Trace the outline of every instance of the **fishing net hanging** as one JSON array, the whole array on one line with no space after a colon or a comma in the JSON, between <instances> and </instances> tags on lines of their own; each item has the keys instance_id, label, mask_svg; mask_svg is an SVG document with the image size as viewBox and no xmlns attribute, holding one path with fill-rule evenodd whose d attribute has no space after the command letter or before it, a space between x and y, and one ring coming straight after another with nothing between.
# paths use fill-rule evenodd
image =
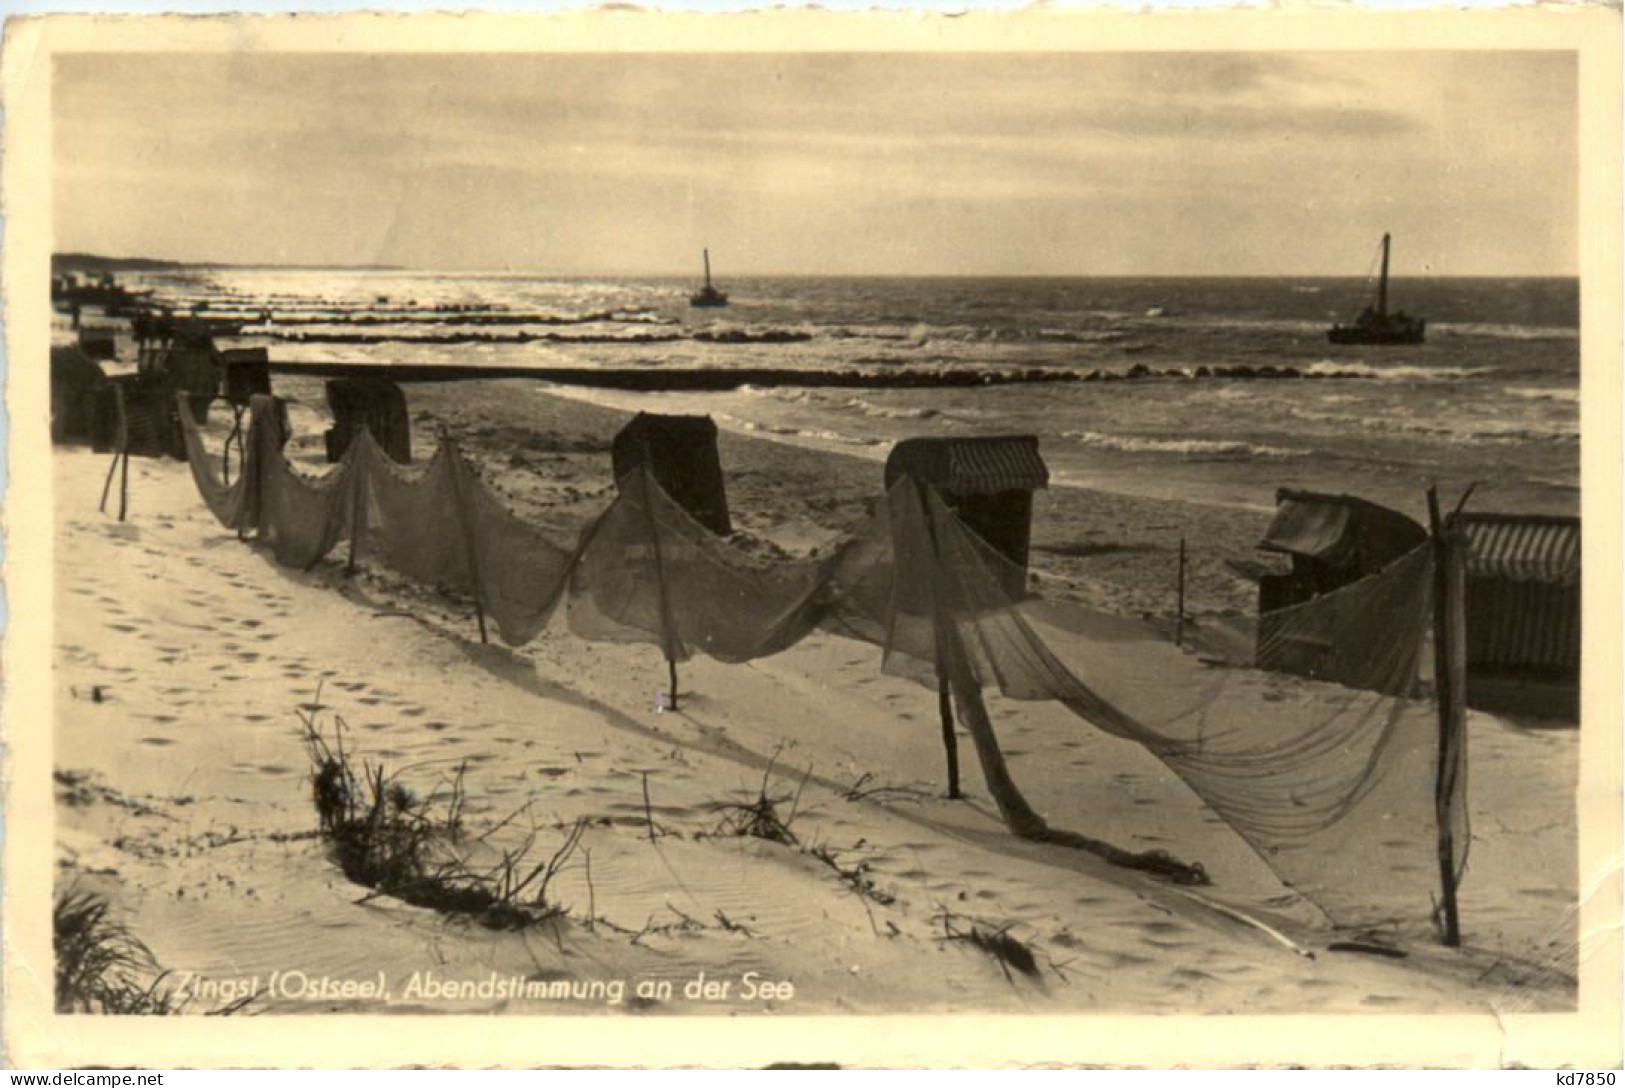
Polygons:
<instances>
[{"instance_id":1,"label":"fishing net hanging","mask_svg":"<svg viewBox=\"0 0 1625 1088\"><path fill-rule=\"evenodd\" d=\"M1465 857L1464 757L1458 742L1447 749L1443 800L1436 705L1416 696L1431 608L1434 553L1425 545L1369 578L1267 617L1260 657L1316 653L1337 667L1323 679L1208 666L1163 640L1126 633L1124 621L1069 605L1018 599L1009 587L1023 584L1012 564L964 525L930 488L899 479L869 522L826 561L763 565L714 536L671 499L643 466L621 481L620 495L568 548L553 542L510 511L448 442L421 468L396 465L362 430L338 465L317 477L291 467L269 398L254 398L243 474L229 487L220 482L194 423L182 412L191 471L205 502L224 526L258 533L282 563L307 568L353 535L357 552L414 579L471 593L511 645L532 639L567 598L570 630L587 639L652 643L674 662L700 652L724 662L743 662L783 651L819 628L880 646L883 672L951 692L974 742L990 790L1012 830L1029 838L1099 847L1079 834L1051 830L1023 796L1005 765L982 692L990 688L1007 700L1052 700L1095 729L1143 747L1163 761L1282 878L1342 924L1368 926L1418 917L1438 887L1440 859L1434 829L1441 818L1454 833L1455 854L1444 862L1459 876Z\"/></svg>"}]
</instances>

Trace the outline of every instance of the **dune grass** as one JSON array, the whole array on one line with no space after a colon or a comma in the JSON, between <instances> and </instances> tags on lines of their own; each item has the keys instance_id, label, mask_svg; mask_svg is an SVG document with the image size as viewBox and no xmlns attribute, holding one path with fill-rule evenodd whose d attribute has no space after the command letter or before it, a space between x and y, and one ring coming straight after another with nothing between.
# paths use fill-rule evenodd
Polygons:
<instances>
[{"instance_id":1,"label":"dune grass","mask_svg":"<svg viewBox=\"0 0 1625 1088\"><path fill-rule=\"evenodd\" d=\"M159 971L151 951L127 927L112 919L108 900L95 893L71 887L57 896L53 909L53 944L55 956L55 1010L64 1014L83 1013L113 1015L169 1015L179 1012L182 1006L166 983L167 972Z\"/></svg>"},{"instance_id":2,"label":"dune grass","mask_svg":"<svg viewBox=\"0 0 1625 1088\"><path fill-rule=\"evenodd\" d=\"M345 877L372 892L500 930L526 928L563 915L567 909L549 901L547 892L553 879L568 866L580 844L587 822L581 819L567 830L562 844L546 859L535 860L536 831L532 829L517 846L501 850L495 864L482 868L469 864L466 846L486 842L491 832L512 822L517 812L483 835L470 837L464 826L466 763L421 797L382 764L361 759L346 743L344 719L334 714L330 730L324 730L319 688L315 700L298 708L311 767L310 780L320 835Z\"/></svg>"}]
</instances>

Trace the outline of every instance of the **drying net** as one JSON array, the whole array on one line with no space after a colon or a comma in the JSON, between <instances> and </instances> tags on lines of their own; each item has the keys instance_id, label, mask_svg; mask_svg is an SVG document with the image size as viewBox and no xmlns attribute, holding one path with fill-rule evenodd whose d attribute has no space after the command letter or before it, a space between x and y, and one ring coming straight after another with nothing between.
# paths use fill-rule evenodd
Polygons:
<instances>
[{"instance_id":1,"label":"drying net","mask_svg":"<svg viewBox=\"0 0 1625 1088\"><path fill-rule=\"evenodd\" d=\"M1276 641L1332 647L1348 685L1253 670L1213 669L1166 643L1110 635L1111 621L1080 608L1044 606L1047 623L1028 617L1036 602L1016 600L1005 587L1019 584L1008 561L968 529L935 494L902 480L888 495L882 515L890 522L891 556L880 533L861 538L833 577L832 626L883 645L883 670L932 686L945 676L986 771L999 750L979 694L988 687L1013 700L1053 700L1108 734L1139 743L1163 760L1280 875L1339 922L1370 926L1412 913L1438 891L1440 867L1436 822L1441 811L1453 833L1452 872L1461 875L1466 845L1463 753L1453 746L1445 761L1442 807L1437 705L1418 696L1431 612L1432 548L1420 547L1378 574L1275 616L1264 650ZM1050 837L1020 796L998 797L1012 828L1033 838ZM1000 766L988 774L990 788L1009 775Z\"/></svg>"},{"instance_id":2,"label":"drying net","mask_svg":"<svg viewBox=\"0 0 1625 1088\"><path fill-rule=\"evenodd\" d=\"M254 399L244 472L232 486L222 485L195 425L182 413L192 473L205 502L224 526L258 533L282 563L308 567L348 538L355 552L417 580L470 594L511 645L533 638L567 598L570 630L583 638L656 644L671 662L702 653L725 662L743 662L783 651L819 628L880 646L883 672L951 693L999 810L1016 835L1081 847L1176 880L1202 882L1204 872L1159 853L1132 855L1074 832L1052 829L1022 794L1004 760L983 692L1014 700L1051 700L1103 733L1140 745L1163 761L1282 878L1340 923L1368 927L1416 915L1436 894L1442 864L1459 877L1465 858L1465 755L1459 727L1443 746L1435 702L1420 696L1434 581L1434 549L1424 545L1374 576L1265 618L1259 659L1289 662L1298 675L1209 666L1162 640L1122 634L1124 621L1070 606L1018 598L1007 587L1023 584L1010 562L963 524L932 490L904 478L886 495L871 521L825 561L762 563L711 534L668 496L641 465L620 481L620 494L570 548L556 544L509 510L447 440L425 466L401 467L361 430L341 462L319 477L291 467L269 398ZM1454 849L1445 853L1435 832L1441 824L1453 833Z\"/></svg>"},{"instance_id":3,"label":"drying net","mask_svg":"<svg viewBox=\"0 0 1625 1088\"><path fill-rule=\"evenodd\" d=\"M356 559L373 559L416 581L472 596L496 625L500 638L514 646L530 641L547 625L564 587L573 551L556 544L509 511L448 441L421 467L404 467L390 458L364 428L353 439L355 481Z\"/></svg>"},{"instance_id":4,"label":"drying net","mask_svg":"<svg viewBox=\"0 0 1625 1088\"><path fill-rule=\"evenodd\" d=\"M683 661L697 651L723 662L739 663L781 652L802 639L814 628L821 610L828 564L802 562L763 567L713 535L665 493L649 471L640 465L621 480L620 497L587 533L571 574L569 620L571 631L588 639L649 642L660 646L668 660Z\"/></svg>"}]
</instances>

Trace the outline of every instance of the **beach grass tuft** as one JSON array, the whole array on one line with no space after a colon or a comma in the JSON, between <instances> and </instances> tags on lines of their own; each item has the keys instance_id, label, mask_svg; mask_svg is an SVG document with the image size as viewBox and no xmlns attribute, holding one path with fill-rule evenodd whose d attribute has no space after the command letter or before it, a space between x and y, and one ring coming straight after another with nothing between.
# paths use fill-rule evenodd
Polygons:
<instances>
[{"instance_id":1,"label":"beach grass tuft","mask_svg":"<svg viewBox=\"0 0 1625 1088\"><path fill-rule=\"evenodd\" d=\"M1037 958L1031 946L1011 935L1009 924L996 927L970 920L969 928L963 928L961 923L968 920L942 909L938 916L944 931L941 940L970 944L995 959L1008 980L1014 982L1011 969L1035 980L1040 978L1041 973Z\"/></svg>"},{"instance_id":2,"label":"beach grass tuft","mask_svg":"<svg viewBox=\"0 0 1625 1088\"><path fill-rule=\"evenodd\" d=\"M170 1015L179 1012L181 1004L166 984L167 972L159 972L150 950L128 928L111 918L109 901L97 894L73 887L60 894L53 906L53 944L55 956L55 1009L60 1014L85 1013L113 1015Z\"/></svg>"},{"instance_id":3,"label":"beach grass tuft","mask_svg":"<svg viewBox=\"0 0 1625 1088\"><path fill-rule=\"evenodd\" d=\"M722 817L714 833L719 836L752 837L795 848L800 848L800 840L792 829L799 807L801 796L811 772L810 765L793 797L770 795L769 788L777 755L766 766L756 798L748 803L731 802L721 805ZM789 803L788 813L781 815L780 806Z\"/></svg>"},{"instance_id":4,"label":"beach grass tuft","mask_svg":"<svg viewBox=\"0 0 1625 1088\"><path fill-rule=\"evenodd\" d=\"M500 930L523 929L563 915L567 909L547 900L551 881L568 866L580 843L588 822L580 819L568 830L561 845L545 860L535 861L536 833L534 829L516 846L503 849L495 865L482 869L468 863L464 848L469 842L464 826L466 762L434 790L421 797L382 765L361 760L345 741L344 719L334 714L330 732L323 729L319 688L315 700L298 708L311 769L312 799L318 815L319 832L337 865L349 880L372 891L367 899L383 895Z\"/></svg>"}]
</instances>

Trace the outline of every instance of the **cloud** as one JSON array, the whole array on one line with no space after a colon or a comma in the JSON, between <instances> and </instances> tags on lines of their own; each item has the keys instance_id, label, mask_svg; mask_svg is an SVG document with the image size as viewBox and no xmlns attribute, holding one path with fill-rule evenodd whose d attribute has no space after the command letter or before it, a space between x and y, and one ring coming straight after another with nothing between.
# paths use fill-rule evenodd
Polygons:
<instances>
[{"instance_id":1,"label":"cloud","mask_svg":"<svg viewBox=\"0 0 1625 1088\"><path fill-rule=\"evenodd\" d=\"M1398 198L1444 222L1458 219L1462 204L1527 210L1500 232L1511 261L1522 243L1545 265L1574 250L1573 190L1577 168L1574 63L1562 56L1395 52L1386 54L1277 53L361 56L353 55L71 56L58 59L55 105L59 239L78 247L174 237L164 255L185 256L206 237L210 256L297 250L302 221L328 261L335 245L376 246L374 219L388 214L390 243L420 261L498 266L559 259L562 237L589 266L596 252L674 267L661 251L733 225L760 238L781 236L774 223L793 224L779 247L754 251L775 270L814 271L867 235L933 236L931 247L885 247L885 253L926 253L952 271L1021 260L1021 249L1000 250L977 223L997 222L1007 238L1046 230L1026 217L1131 217L1188 240L1225 236L1240 220L1301 235L1300 258L1319 262ZM1480 253L1439 234L1437 264ZM184 222L152 223L181 208ZM1153 251L1118 241L1126 255Z\"/></svg>"}]
</instances>

